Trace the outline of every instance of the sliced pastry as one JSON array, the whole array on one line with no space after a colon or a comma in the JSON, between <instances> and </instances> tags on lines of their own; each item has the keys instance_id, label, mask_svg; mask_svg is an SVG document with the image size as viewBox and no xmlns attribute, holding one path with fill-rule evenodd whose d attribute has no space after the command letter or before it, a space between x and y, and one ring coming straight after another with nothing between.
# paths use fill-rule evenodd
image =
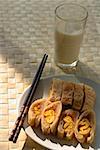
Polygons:
<instances>
[{"instance_id":1,"label":"sliced pastry","mask_svg":"<svg viewBox=\"0 0 100 150\"><path fill-rule=\"evenodd\" d=\"M48 100L53 101L51 102L56 101L57 101L61 99L62 89L62 85L63 81L59 79L53 79L52 82L50 89Z\"/></svg>"},{"instance_id":2,"label":"sliced pastry","mask_svg":"<svg viewBox=\"0 0 100 150\"><path fill-rule=\"evenodd\" d=\"M62 112L62 115L61 115L57 130L58 130L58 137L63 138L64 136L71 140L72 139L74 135L74 131L76 120L78 119L79 113L80 112L71 109L67 109L69 110L64 110L66 111Z\"/></svg>"},{"instance_id":3,"label":"sliced pastry","mask_svg":"<svg viewBox=\"0 0 100 150\"><path fill-rule=\"evenodd\" d=\"M84 102L83 106L82 111L89 109L93 109L95 104L96 96L96 94L93 88L87 85L84 85L84 95L85 93L84 98Z\"/></svg>"},{"instance_id":4,"label":"sliced pastry","mask_svg":"<svg viewBox=\"0 0 100 150\"><path fill-rule=\"evenodd\" d=\"M74 98L73 102L73 106L72 107L77 110L81 110L82 104L83 104L84 96L84 85L82 84L75 84L74 87L74 93L73 100Z\"/></svg>"},{"instance_id":5,"label":"sliced pastry","mask_svg":"<svg viewBox=\"0 0 100 150\"><path fill-rule=\"evenodd\" d=\"M75 128L75 136L77 140L81 143L85 143L92 144L92 143L94 139L95 133L96 123L95 112L92 110L87 110L83 112L80 116L76 123Z\"/></svg>"},{"instance_id":6,"label":"sliced pastry","mask_svg":"<svg viewBox=\"0 0 100 150\"><path fill-rule=\"evenodd\" d=\"M28 121L29 125L33 127L33 126L36 127L39 125L41 117L41 114L44 108L44 104L46 103L47 105L46 99L39 99L35 101L31 104L31 105L28 112ZM49 104L49 101L48 102Z\"/></svg>"},{"instance_id":7,"label":"sliced pastry","mask_svg":"<svg viewBox=\"0 0 100 150\"><path fill-rule=\"evenodd\" d=\"M45 108L42 113L41 122L41 127L42 131L44 134L48 134L52 133L55 134L58 121L62 110L62 103L59 101L55 101L57 102L53 102L47 106Z\"/></svg>"},{"instance_id":8,"label":"sliced pastry","mask_svg":"<svg viewBox=\"0 0 100 150\"><path fill-rule=\"evenodd\" d=\"M65 81L63 81L63 85L62 92L61 102L65 105L72 105L73 98L74 90L74 83Z\"/></svg>"}]
</instances>

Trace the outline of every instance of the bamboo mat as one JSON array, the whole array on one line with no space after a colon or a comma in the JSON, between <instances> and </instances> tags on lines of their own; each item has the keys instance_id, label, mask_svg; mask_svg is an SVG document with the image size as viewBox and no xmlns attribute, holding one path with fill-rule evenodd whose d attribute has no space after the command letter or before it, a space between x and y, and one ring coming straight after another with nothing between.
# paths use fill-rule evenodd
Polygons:
<instances>
[{"instance_id":1,"label":"bamboo mat","mask_svg":"<svg viewBox=\"0 0 100 150\"><path fill-rule=\"evenodd\" d=\"M38 145L27 138L23 130L22 131L16 144L12 144L11 142L8 142L8 135L13 125L17 115L18 111L17 106L18 108L18 103L21 95L26 87L30 84L33 78L36 71L38 65L44 53L48 53L49 57L45 68L43 74L43 76L62 74L65 73L54 65L53 61L54 47L54 9L58 4L62 2L61 0L7 0L0 0L0 148L3 150L22 150L20 149L27 150L36 149L40 150L44 149ZM86 28L86 32L84 38L83 44L81 48L80 57L80 61L78 65L77 70L71 72L67 70L66 73L73 73L81 75L96 81L96 82L100 82L100 0L86 0L88 1L80 0L73 1L71 0L65 0L65 2L76 2L85 6L86 6L89 12L89 16Z\"/></svg>"}]
</instances>

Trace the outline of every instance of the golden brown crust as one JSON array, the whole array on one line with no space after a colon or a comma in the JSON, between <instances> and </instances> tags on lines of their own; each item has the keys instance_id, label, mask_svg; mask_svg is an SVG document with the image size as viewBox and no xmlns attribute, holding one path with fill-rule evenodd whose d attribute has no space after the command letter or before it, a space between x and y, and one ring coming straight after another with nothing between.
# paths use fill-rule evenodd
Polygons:
<instances>
[{"instance_id":1,"label":"golden brown crust","mask_svg":"<svg viewBox=\"0 0 100 150\"><path fill-rule=\"evenodd\" d=\"M74 87L74 93L73 102L73 106L72 107L77 110L80 110L82 106L84 98L84 88L83 84L75 84Z\"/></svg>"},{"instance_id":2,"label":"golden brown crust","mask_svg":"<svg viewBox=\"0 0 100 150\"><path fill-rule=\"evenodd\" d=\"M39 99L35 101L34 101L31 105L28 112L28 121L29 125L33 127L34 125L34 127L38 127L38 126L40 122L41 116L41 112L43 111L45 102L46 102L46 99Z\"/></svg>"},{"instance_id":3,"label":"golden brown crust","mask_svg":"<svg viewBox=\"0 0 100 150\"><path fill-rule=\"evenodd\" d=\"M62 85L63 81L59 79L53 79L52 82L50 89L48 100L53 101L51 102L57 101L61 99L62 91Z\"/></svg>"},{"instance_id":4,"label":"golden brown crust","mask_svg":"<svg viewBox=\"0 0 100 150\"><path fill-rule=\"evenodd\" d=\"M68 110L63 111L61 115L57 130L58 132L58 137L63 138L65 135L68 139L72 140L70 139L73 139L74 133L74 129L76 120L78 119L79 114L80 113L72 109L68 109Z\"/></svg>"},{"instance_id":5,"label":"golden brown crust","mask_svg":"<svg viewBox=\"0 0 100 150\"><path fill-rule=\"evenodd\" d=\"M88 109L93 109L95 104L96 96L96 94L93 88L85 84L84 87L84 94L85 94L84 98L85 98L83 106L82 111L84 111Z\"/></svg>"},{"instance_id":6,"label":"golden brown crust","mask_svg":"<svg viewBox=\"0 0 100 150\"><path fill-rule=\"evenodd\" d=\"M74 83L70 82L63 81L63 86L62 93L61 102L65 105L72 105L73 98L74 90Z\"/></svg>"},{"instance_id":7,"label":"golden brown crust","mask_svg":"<svg viewBox=\"0 0 100 150\"><path fill-rule=\"evenodd\" d=\"M42 113L41 122L41 128L43 133L46 134L52 133L55 134L58 121L62 110L62 103L59 101L55 101L57 102L52 102L51 104L46 107L45 108Z\"/></svg>"},{"instance_id":8,"label":"golden brown crust","mask_svg":"<svg viewBox=\"0 0 100 150\"><path fill-rule=\"evenodd\" d=\"M76 122L75 129L75 136L77 140L81 143L85 143L85 142L89 144L93 144L92 143L94 139L96 126L96 119L95 112L92 110L87 110L85 111L81 114L79 118Z\"/></svg>"}]
</instances>

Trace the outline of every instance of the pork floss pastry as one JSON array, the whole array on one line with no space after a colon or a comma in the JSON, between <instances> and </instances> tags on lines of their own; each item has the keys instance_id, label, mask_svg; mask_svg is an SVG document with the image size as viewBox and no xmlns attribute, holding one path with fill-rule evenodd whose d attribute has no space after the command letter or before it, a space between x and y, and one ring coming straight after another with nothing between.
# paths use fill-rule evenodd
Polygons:
<instances>
[{"instance_id":1,"label":"pork floss pastry","mask_svg":"<svg viewBox=\"0 0 100 150\"><path fill-rule=\"evenodd\" d=\"M62 112L58 126L58 130L57 128L58 132L58 137L63 138L64 136L68 138L67 139L71 140L72 139L74 135L74 131L76 120L78 119L79 113L80 112L71 109L67 109L69 110L66 110Z\"/></svg>"},{"instance_id":2,"label":"pork floss pastry","mask_svg":"<svg viewBox=\"0 0 100 150\"><path fill-rule=\"evenodd\" d=\"M51 102L58 101L61 99L62 90L62 87L63 81L59 79L53 79L52 82L50 89L48 100L53 101Z\"/></svg>"},{"instance_id":3,"label":"pork floss pastry","mask_svg":"<svg viewBox=\"0 0 100 150\"><path fill-rule=\"evenodd\" d=\"M31 104L31 105L28 112L28 122L30 126L34 127L38 127L39 123L40 125L41 116L42 110L43 112L44 105L46 101L46 99L39 99L35 101Z\"/></svg>"},{"instance_id":4,"label":"pork floss pastry","mask_svg":"<svg viewBox=\"0 0 100 150\"><path fill-rule=\"evenodd\" d=\"M61 102L65 105L72 105L73 98L74 90L74 83L65 81L63 81L62 93Z\"/></svg>"},{"instance_id":5,"label":"pork floss pastry","mask_svg":"<svg viewBox=\"0 0 100 150\"><path fill-rule=\"evenodd\" d=\"M80 111L82 107L84 99L84 86L81 82L81 84L75 84L74 87L73 102L73 106L72 107L77 110Z\"/></svg>"},{"instance_id":6,"label":"pork floss pastry","mask_svg":"<svg viewBox=\"0 0 100 150\"><path fill-rule=\"evenodd\" d=\"M93 88L85 84L84 87L84 102L83 106L82 111L89 109L93 109L95 105L96 98L96 94Z\"/></svg>"},{"instance_id":7,"label":"pork floss pastry","mask_svg":"<svg viewBox=\"0 0 100 150\"><path fill-rule=\"evenodd\" d=\"M96 119L95 112L92 110L87 110L83 112L80 116L76 123L75 128L75 136L77 140L81 143L85 143L92 144L92 143L94 140L96 125Z\"/></svg>"},{"instance_id":8,"label":"pork floss pastry","mask_svg":"<svg viewBox=\"0 0 100 150\"><path fill-rule=\"evenodd\" d=\"M42 131L44 134L48 134L52 133L55 134L58 121L62 110L62 103L59 101L55 101L57 102L52 102L51 104L46 107L45 108L42 113L41 122L41 127Z\"/></svg>"}]
</instances>

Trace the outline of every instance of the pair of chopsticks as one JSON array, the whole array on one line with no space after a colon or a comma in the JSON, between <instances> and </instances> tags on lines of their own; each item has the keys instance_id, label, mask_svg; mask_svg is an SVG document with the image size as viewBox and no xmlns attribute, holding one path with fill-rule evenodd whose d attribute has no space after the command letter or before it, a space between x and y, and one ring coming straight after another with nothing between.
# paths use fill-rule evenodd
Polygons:
<instances>
[{"instance_id":1,"label":"pair of chopsticks","mask_svg":"<svg viewBox=\"0 0 100 150\"><path fill-rule=\"evenodd\" d=\"M24 121L25 118L28 111L29 107L31 103L35 92L40 79L41 75L43 71L43 69L45 65L48 55L46 54L44 54L44 55L37 71L32 83L28 94L21 109L20 114L15 122L15 124L13 128L9 137L9 141L13 141L13 143L16 143L18 137L21 129L23 125Z\"/></svg>"}]
</instances>

